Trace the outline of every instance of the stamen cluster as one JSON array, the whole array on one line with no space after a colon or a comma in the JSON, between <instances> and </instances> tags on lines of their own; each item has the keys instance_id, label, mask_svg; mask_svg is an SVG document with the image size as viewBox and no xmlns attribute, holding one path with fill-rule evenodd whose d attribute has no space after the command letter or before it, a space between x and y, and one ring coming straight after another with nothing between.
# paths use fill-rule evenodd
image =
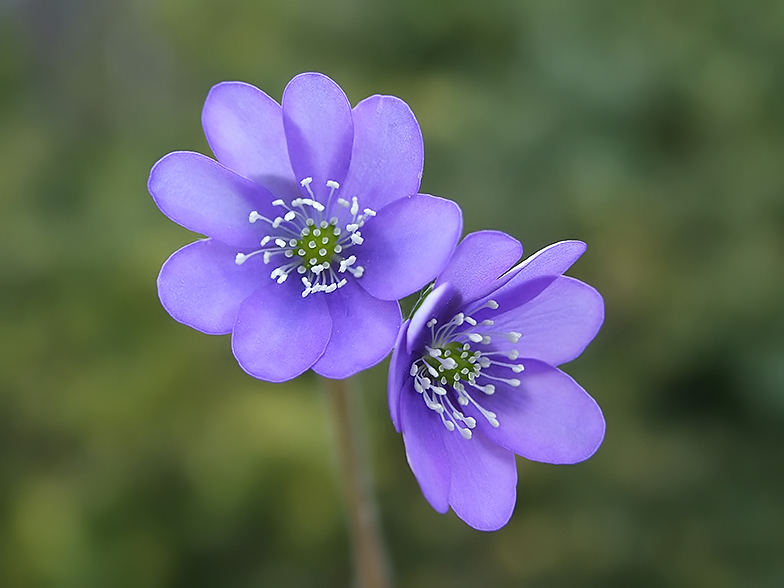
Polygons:
<instances>
[{"instance_id":1,"label":"stamen cluster","mask_svg":"<svg viewBox=\"0 0 784 588\"><path fill-rule=\"evenodd\" d=\"M284 214L273 219L269 219L255 211L250 212L249 222L254 223L260 220L268 223L272 230L260 242L261 248L250 253L238 253L234 261L239 266L252 256L263 254L264 264L269 264L274 258L282 256L283 262L271 272L270 277L281 284L287 280L291 272L296 271L300 275L304 288L302 294L303 298L312 293L323 292L330 293L347 284L347 278L340 275L347 272L357 278L362 278L364 267L356 265L357 256L344 254L349 248L363 244L364 239L359 230L368 218L375 216L376 212L366 207L360 215L358 200L355 196L350 201L339 197L333 205L332 200L339 183L329 179L326 184L330 191L325 204L318 202L310 187L313 178L307 177L300 182L309 194L310 198L295 198L288 204L281 198L271 203L286 210ZM347 209L351 218L341 227L340 217L345 217L340 213L330 216L334 205Z\"/></svg>"},{"instance_id":2,"label":"stamen cluster","mask_svg":"<svg viewBox=\"0 0 784 588\"><path fill-rule=\"evenodd\" d=\"M508 369L518 374L524 370L523 364L498 361L498 356L504 356L514 362L518 357L517 350L503 351L492 348L493 338L500 336L513 343L518 341L522 334L515 332L502 332L490 330L494 323L489 318L480 322L460 311L447 322L437 328L438 320L433 318L425 324L430 330L430 343L425 346L425 353L411 364L410 374L413 378L415 390L421 395L427 407L438 414L447 430L452 431L457 429L465 439L470 439L477 420L463 413L462 407L472 406L494 427L500 427L497 415L481 406L472 394L477 390L487 396L494 394L497 388L491 381L500 381L514 387L520 386L520 379L499 377L496 368ZM486 308L497 310L499 305L494 300L490 300L473 312Z\"/></svg>"}]
</instances>

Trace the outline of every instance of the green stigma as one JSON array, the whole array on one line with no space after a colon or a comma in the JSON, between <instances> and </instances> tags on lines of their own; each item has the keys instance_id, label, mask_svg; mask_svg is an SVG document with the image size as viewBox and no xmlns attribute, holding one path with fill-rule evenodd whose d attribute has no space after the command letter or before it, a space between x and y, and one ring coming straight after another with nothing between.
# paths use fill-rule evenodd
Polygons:
<instances>
[{"instance_id":1,"label":"green stigma","mask_svg":"<svg viewBox=\"0 0 784 588\"><path fill-rule=\"evenodd\" d=\"M310 226L301 230L301 235L293 249L303 261L303 265L308 269L331 263L334 255L341 252L342 248L338 243L341 231L336 225L338 220L334 219L330 224L323 220L318 227Z\"/></svg>"},{"instance_id":2,"label":"green stigma","mask_svg":"<svg viewBox=\"0 0 784 588\"><path fill-rule=\"evenodd\" d=\"M476 360L476 354L470 351L470 347L466 344L454 341L433 349L441 352L440 357L434 357L430 355L426 355L423 359L429 365L439 372L440 380L442 384L458 382L462 380L469 381L471 375L475 377L479 372L479 366L475 364ZM445 364L451 359L455 367L448 368Z\"/></svg>"}]
</instances>

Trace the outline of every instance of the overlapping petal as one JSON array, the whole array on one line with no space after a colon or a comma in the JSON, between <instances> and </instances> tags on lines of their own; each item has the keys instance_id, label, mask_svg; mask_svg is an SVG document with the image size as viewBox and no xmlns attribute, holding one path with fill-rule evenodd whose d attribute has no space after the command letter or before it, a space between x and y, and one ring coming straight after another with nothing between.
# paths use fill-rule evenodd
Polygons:
<instances>
[{"instance_id":1,"label":"overlapping petal","mask_svg":"<svg viewBox=\"0 0 784 588\"><path fill-rule=\"evenodd\" d=\"M450 499L450 481L451 477L450 458L442 433L443 426L438 416L433 412L424 408L420 395L411 387L404 387L400 400L400 419L407 460L419 484L426 499L437 512L444 513L448 510Z\"/></svg>"},{"instance_id":2,"label":"overlapping petal","mask_svg":"<svg viewBox=\"0 0 784 588\"><path fill-rule=\"evenodd\" d=\"M460 209L454 202L433 196L421 194L396 200L384 207L365 226L362 231L365 241L356 254L359 264L364 267L365 271L360 283L371 295L384 300L397 300L414 292L433 280L449 259L460 236L462 228L462 215Z\"/></svg>"},{"instance_id":3,"label":"overlapping petal","mask_svg":"<svg viewBox=\"0 0 784 588\"><path fill-rule=\"evenodd\" d=\"M455 293L454 301L456 304L469 302L478 299L499 288L505 281L502 277L521 257L523 249L519 241L500 231L479 231L468 235L461 241L444 270L439 274L436 285L448 282L453 286Z\"/></svg>"},{"instance_id":4,"label":"overlapping petal","mask_svg":"<svg viewBox=\"0 0 784 588\"><path fill-rule=\"evenodd\" d=\"M410 378L407 370L410 369L411 361L411 357L406 348L406 336L409 324L409 320L402 324L395 342L394 348L390 362L390 368L388 374L388 402L391 419L397 432L401 432L400 417L400 400L404 385Z\"/></svg>"},{"instance_id":5,"label":"overlapping petal","mask_svg":"<svg viewBox=\"0 0 784 588\"><path fill-rule=\"evenodd\" d=\"M223 165L263 186L278 197L290 200L299 196L299 188L290 163L283 124L282 107L265 93L252 85L240 82L224 82L214 86L207 96L202 114L202 122L206 138L215 156Z\"/></svg>"},{"instance_id":6,"label":"overlapping petal","mask_svg":"<svg viewBox=\"0 0 784 588\"><path fill-rule=\"evenodd\" d=\"M290 279L282 284L273 283L269 286L254 293L241 304L233 331L232 346L234 354L243 369L254 377L271 382L280 382L294 378L310 368L325 351L330 337L332 321L324 296L301 297L301 284Z\"/></svg>"},{"instance_id":7,"label":"overlapping petal","mask_svg":"<svg viewBox=\"0 0 784 588\"><path fill-rule=\"evenodd\" d=\"M231 332L241 303L254 292L271 283L266 272L260 272L256 263L249 263L240 267L234 263L236 249L209 239L192 243L175 252L162 266L158 279L158 292L162 305L175 320L207 334L226 334Z\"/></svg>"},{"instance_id":8,"label":"overlapping petal","mask_svg":"<svg viewBox=\"0 0 784 588\"><path fill-rule=\"evenodd\" d=\"M395 341L401 325L401 313L399 305L396 301L379 300L373 297L352 280L326 297L327 303L332 321L332 326L329 342L324 353L313 367L314 371L326 377L336 379L344 379L379 362L387 356Z\"/></svg>"},{"instance_id":9,"label":"overlapping petal","mask_svg":"<svg viewBox=\"0 0 784 588\"><path fill-rule=\"evenodd\" d=\"M486 531L494 531L505 525L509 520L513 512L516 499L517 472L514 454L485 437L480 431L476 431L471 439L467 440L455 432L449 432L442 426L440 431L449 455L451 477L449 493L449 504L459 517L475 529Z\"/></svg>"},{"instance_id":10,"label":"overlapping petal","mask_svg":"<svg viewBox=\"0 0 784 588\"><path fill-rule=\"evenodd\" d=\"M496 428L484 424L480 414L475 416L485 434L494 442L528 459L557 464L568 464L583 461L595 453L604 438L605 423L601 410L593 398L569 376L556 368L541 362L529 360L525 362L525 370L518 377L522 384L515 388L498 381L494 395L482 399L483 406L499 415L500 426Z\"/></svg>"},{"instance_id":11,"label":"overlapping petal","mask_svg":"<svg viewBox=\"0 0 784 588\"><path fill-rule=\"evenodd\" d=\"M413 315L408 329L405 343L409 351L413 351L422 348L425 339L430 333L427 323L432 319L440 315L445 307L450 303L453 293L453 288L449 282L436 286L426 297Z\"/></svg>"},{"instance_id":12,"label":"overlapping petal","mask_svg":"<svg viewBox=\"0 0 784 588\"><path fill-rule=\"evenodd\" d=\"M211 159L199 154L190 152L173 152L159 160L151 170L148 186L149 190L160 210L172 220L190 230L213 238L226 244L241 247L252 247L258 244L260 236L259 229L247 221L249 214L253 209L262 214L274 215L271 204L273 197L265 188L233 172Z\"/></svg>"},{"instance_id":13,"label":"overlapping petal","mask_svg":"<svg viewBox=\"0 0 784 588\"><path fill-rule=\"evenodd\" d=\"M349 197L356 196L363 207L368 207L377 211L394 200L418 193L424 162L424 147L420 128L413 113L406 103L396 97L375 95L362 101L353 109L354 137L350 166L341 191Z\"/></svg>"},{"instance_id":14,"label":"overlapping petal","mask_svg":"<svg viewBox=\"0 0 784 588\"><path fill-rule=\"evenodd\" d=\"M307 177L313 177L315 186L323 186L329 179L342 184L348 170L352 152L353 134L353 122L350 104L342 89L328 77L317 73L299 74L289 82L283 94L282 102L284 127L290 160L296 179L300 181Z\"/></svg>"},{"instance_id":15,"label":"overlapping petal","mask_svg":"<svg viewBox=\"0 0 784 588\"><path fill-rule=\"evenodd\" d=\"M522 358L533 358L557 366L575 359L595 337L604 320L604 306L602 297L594 288L576 279L563 276L551 281L548 277L523 283L494 298L499 304L498 313L493 316L496 330L507 332L512 331L521 333L520 340L513 344L499 338L498 346L503 349L516 349ZM500 312L508 307L509 312ZM524 301L520 306L513 305ZM542 290L542 281L546 286Z\"/></svg>"}]
</instances>

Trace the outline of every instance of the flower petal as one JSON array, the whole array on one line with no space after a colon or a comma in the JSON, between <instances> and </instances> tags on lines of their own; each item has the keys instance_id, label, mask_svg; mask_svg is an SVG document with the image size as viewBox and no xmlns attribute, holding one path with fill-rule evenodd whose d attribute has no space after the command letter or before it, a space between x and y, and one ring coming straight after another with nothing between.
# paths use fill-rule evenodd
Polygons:
<instances>
[{"instance_id":1,"label":"flower petal","mask_svg":"<svg viewBox=\"0 0 784 588\"><path fill-rule=\"evenodd\" d=\"M453 289L450 283L445 283L438 286L428 294L414 314L409 327L406 340L407 348L412 354L418 351L424 351L423 346L426 338L430 337L430 330L426 325L431 319L439 317L442 311L449 303L452 297Z\"/></svg>"},{"instance_id":2,"label":"flower petal","mask_svg":"<svg viewBox=\"0 0 784 588\"><path fill-rule=\"evenodd\" d=\"M193 328L208 334L226 334L231 332L241 303L255 291L266 286L271 282L266 272L260 272L253 262L238 266L234 261L237 250L214 240L202 240L190 244L173 253L162 267L157 281L159 297L163 306L174 319Z\"/></svg>"},{"instance_id":3,"label":"flower petal","mask_svg":"<svg viewBox=\"0 0 784 588\"><path fill-rule=\"evenodd\" d=\"M233 352L241 367L248 373L256 378L272 382L282 382L296 377L312 366L324 352L330 336L332 323L324 296L301 297L302 286L298 280L290 279L282 284L273 284L256 292L244 301L240 307L233 332L232 343Z\"/></svg>"},{"instance_id":4,"label":"flower petal","mask_svg":"<svg viewBox=\"0 0 784 588\"><path fill-rule=\"evenodd\" d=\"M397 432L401 432L400 415L400 398L404 385L410 378L411 357L406 350L406 335L410 321L405 321L400 328L390 362L388 377L388 402L391 420Z\"/></svg>"},{"instance_id":5,"label":"flower petal","mask_svg":"<svg viewBox=\"0 0 784 588\"><path fill-rule=\"evenodd\" d=\"M547 277L523 283L495 298L499 305L498 313L519 303L507 312L493 316L494 330L518 332L522 335L517 343L507 343L501 339L498 345L501 349L517 349L521 358L534 358L555 366L568 362L579 356L600 330L604 317L604 304L601 295L592 287L576 279L563 276L550 281ZM547 284L542 291L540 284Z\"/></svg>"},{"instance_id":6,"label":"flower petal","mask_svg":"<svg viewBox=\"0 0 784 588\"><path fill-rule=\"evenodd\" d=\"M383 360L392 349L401 324L401 313L399 305L396 301L383 301L371 296L352 279L341 288L328 294L324 294L332 320L332 330L329 342L323 354L313 367L314 371L325 377L336 379L344 379Z\"/></svg>"},{"instance_id":7,"label":"flower petal","mask_svg":"<svg viewBox=\"0 0 784 588\"><path fill-rule=\"evenodd\" d=\"M530 257L523 261L510 271L514 278L515 283L544 276L560 276L569 269L586 250L586 244L580 241L570 240L552 244L540 250Z\"/></svg>"},{"instance_id":8,"label":"flower petal","mask_svg":"<svg viewBox=\"0 0 784 588\"><path fill-rule=\"evenodd\" d=\"M499 428L492 428L478 413L474 415L480 428L494 442L528 459L555 464L569 464L583 461L595 453L604 438L605 422L601 410L592 397L569 376L556 368L534 360L523 361L526 370L516 376L521 382L520 387L512 387L497 381L494 395L482 397L481 405L498 414Z\"/></svg>"},{"instance_id":9,"label":"flower petal","mask_svg":"<svg viewBox=\"0 0 784 588\"><path fill-rule=\"evenodd\" d=\"M271 204L273 197L265 188L236 174L208 157L192 152L174 152L165 156L155 164L150 173L148 188L159 209L172 220L186 228L213 238L224 243L238 247L252 247L258 245L261 233L259 229L249 222L249 214L253 209L263 214L275 216Z\"/></svg>"},{"instance_id":10,"label":"flower petal","mask_svg":"<svg viewBox=\"0 0 784 588\"><path fill-rule=\"evenodd\" d=\"M211 89L206 99L202 114L202 123L210 148L220 162L230 169L262 185L276 196L289 200L300 196L299 188L290 163L283 123L281 106L264 92L252 85L241 82L224 82L216 85Z\"/></svg>"},{"instance_id":11,"label":"flower petal","mask_svg":"<svg viewBox=\"0 0 784 588\"><path fill-rule=\"evenodd\" d=\"M517 472L514 454L492 442L479 431L475 429L472 438L467 440L455 431L450 432L443 427L442 436L449 455L451 474L449 497L449 503L458 517L477 530L494 531L504 526L509 520L513 512L516 499Z\"/></svg>"},{"instance_id":12,"label":"flower petal","mask_svg":"<svg viewBox=\"0 0 784 588\"><path fill-rule=\"evenodd\" d=\"M436 286L448 281L453 285L455 292L453 303L457 304L469 302L482 297L504 284L512 275L502 277L521 257L523 249L519 241L502 232L486 230L469 234L459 244L446 267L436 280Z\"/></svg>"},{"instance_id":13,"label":"flower petal","mask_svg":"<svg viewBox=\"0 0 784 588\"><path fill-rule=\"evenodd\" d=\"M340 87L328 77L317 73L305 73L297 76L291 80L284 91L282 102L284 127L290 160L296 179L300 181L308 176L313 178L315 187L322 189L328 179L342 183L346 175L351 157L353 137L353 124L350 103Z\"/></svg>"},{"instance_id":14,"label":"flower petal","mask_svg":"<svg viewBox=\"0 0 784 588\"><path fill-rule=\"evenodd\" d=\"M342 187L343 194L358 197L361 208L368 207L376 211L396 199L416 194L419 190L424 162L424 149L422 135L414 114L406 103L396 97L375 95L361 101L353 110L354 132L353 148L349 170Z\"/></svg>"},{"instance_id":15,"label":"flower petal","mask_svg":"<svg viewBox=\"0 0 784 588\"><path fill-rule=\"evenodd\" d=\"M400 399L400 411L401 425L407 460L420 486L425 497L433 508L440 513L445 513L449 506L450 478L450 460L441 431L444 427L438 415L426 407L421 396L412 387L410 383L403 388Z\"/></svg>"},{"instance_id":16,"label":"flower petal","mask_svg":"<svg viewBox=\"0 0 784 588\"><path fill-rule=\"evenodd\" d=\"M375 297L387 300L397 300L414 292L433 280L450 258L462 230L462 216L460 208L454 202L433 196L420 194L396 200L383 208L362 228L363 244L356 250L357 263L366 269L359 283Z\"/></svg>"}]
</instances>

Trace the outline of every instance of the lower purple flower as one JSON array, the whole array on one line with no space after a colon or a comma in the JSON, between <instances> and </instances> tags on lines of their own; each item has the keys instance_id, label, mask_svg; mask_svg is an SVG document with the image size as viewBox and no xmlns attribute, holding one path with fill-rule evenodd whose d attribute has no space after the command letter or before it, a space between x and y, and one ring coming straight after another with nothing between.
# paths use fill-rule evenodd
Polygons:
<instances>
[{"instance_id":1,"label":"lower purple flower","mask_svg":"<svg viewBox=\"0 0 784 588\"><path fill-rule=\"evenodd\" d=\"M468 235L459 246L427 297L400 330L389 368L389 405L392 422L403 436L407 460L427 500L437 512L445 513L450 506L461 519L478 530L498 530L510 520L516 499L517 474L514 455L552 464L578 463L594 454L604 438L605 422L599 406L573 379L556 367L577 357L597 333L604 319L603 300L595 289L563 274L586 249L579 241L557 242L509 270L523 254L519 242L502 232L484 231Z\"/></svg>"},{"instance_id":2,"label":"lower purple flower","mask_svg":"<svg viewBox=\"0 0 784 588\"><path fill-rule=\"evenodd\" d=\"M172 220L209 238L185 246L165 261L157 282L162 305L177 320L207 334L232 334L232 349L242 368L254 377L275 382L291 379L310 368L329 378L345 378L382 360L392 348L401 323L399 299L418 290L435 277L448 261L463 228L460 208L451 201L418 193L423 165L422 135L413 113L403 101L391 96L371 96L352 108L341 88L325 75L310 73L297 76L286 86L281 105L254 86L237 82L220 83L209 92L202 115L203 128L218 162L195 152L173 152L154 165L147 185L158 207Z\"/></svg>"}]
</instances>

